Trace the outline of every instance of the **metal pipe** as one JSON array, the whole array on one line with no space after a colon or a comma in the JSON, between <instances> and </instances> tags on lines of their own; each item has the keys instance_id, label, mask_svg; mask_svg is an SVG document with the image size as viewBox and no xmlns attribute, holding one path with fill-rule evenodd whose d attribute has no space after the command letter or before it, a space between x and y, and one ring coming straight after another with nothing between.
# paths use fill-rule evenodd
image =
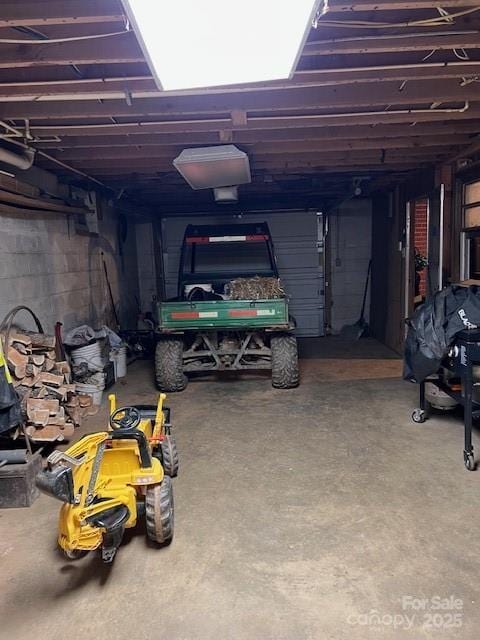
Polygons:
<instances>
[{"instance_id":1,"label":"metal pipe","mask_svg":"<svg viewBox=\"0 0 480 640\"><path fill-rule=\"evenodd\" d=\"M28 450L24 449L13 449L9 450L0 450L0 462L4 462L6 464L22 464L27 462L28 458Z\"/></svg>"},{"instance_id":2,"label":"metal pipe","mask_svg":"<svg viewBox=\"0 0 480 640\"><path fill-rule=\"evenodd\" d=\"M33 157L36 153L40 155L73 173L74 173L97 184L103 188L113 191L115 191L95 178L75 168L40 150L37 151L28 145L13 139L5 135L0 135L0 139L8 140L8 142L22 148L27 152L32 155L32 161L27 169L33 165ZM21 137L25 136L22 132L12 127L3 121L0 120L0 125ZM1 153L7 150L0 149L0 161L1 159ZM11 155L15 155L10 152Z\"/></svg>"},{"instance_id":3,"label":"metal pipe","mask_svg":"<svg viewBox=\"0 0 480 640\"><path fill-rule=\"evenodd\" d=\"M35 150L30 148L25 149L22 154L17 154L9 150L4 148L0 148L0 162L2 162L15 167L22 170L26 170L30 168L33 164L35 154ZM8 138L9 142L11 142L11 138Z\"/></svg>"},{"instance_id":4,"label":"metal pipe","mask_svg":"<svg viewBox=\"0 0 480 640\"><path fill-rule=\"evenodd\" d=\"M5 130L18 137L19 137L23 138L24 136L22 132L3 121L0 121L0 126L4 128Z\"/></svg>"}]
</instances>

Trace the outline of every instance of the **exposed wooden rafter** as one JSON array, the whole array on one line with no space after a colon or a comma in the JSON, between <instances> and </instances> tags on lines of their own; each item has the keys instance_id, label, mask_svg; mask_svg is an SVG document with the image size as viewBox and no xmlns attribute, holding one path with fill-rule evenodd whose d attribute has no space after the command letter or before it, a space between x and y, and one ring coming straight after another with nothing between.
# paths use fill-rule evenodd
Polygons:
<instances>
[{"instance_id":1,"label":"exposed wooden rafter","mask_svg":"<svg viewBox=\"0 0 480 640\"><path fill-rule=\"evenodd\" d=\"M15 140L37 148L36 164L81 181L68 167L102 178L101 182L151 201L163 200L169 206L183 198L187 210L208 197L191 191L172 166L172 160L184 147L233 143L249 153L254 181L241 189L246 201L265 200L269 194L292 203L297 196L290 192L291 180L310 203L323 197L336 200L354 175L392 175L480 154L480 10L480 0L378 0L330 0L316 30L312 29L296 74L289 80L248 85L162 93L157 89L133 31L101 39L38 44L38 38L64 38L122 31L127 25L120 0L8 0L0 4L0 28L5 38L36 39L36 44L0 44L0 121L19 133ZM448 12L462 14L450 22L441 18L438 6ZM275 182L263 181L263 175L275 175ZM20 34L14 27L34 29ZM409 27L388 28L409 21ZM58 159L43 157L43 151Z\"/></svg>"},{"instance_id":2,"label":"exposed wooden rafter","mask_svg":"<svg viewBox=\"0 0 480 640\"><path fill-rule=\"evenodd\" d=\"M123 10L119 0L71 0L67 2L59 0L54 0L47 2L2 2L0 13L0 27L62 25L113 22L124 20Z\"/></svg>"},{"instance_id":3,"label":"exposed wooden rafter","mask_svg":"<svg viewBox=\"0 0 480 640\"><path fill-rule=\"evenodd\" d=\"M434 0L383 0L375 2L368 0L344 1L346 0L330 0L328 4L328 13L343 12L352 12L373 11L377 12L386 11L413 10L431 9L435 10L439 6L439 2ZM444 8L459 9L467 7L474 7L478 6L478 0L442 0L440 5Z\"/></svg>"},{"instance_id":4,"label":"exposed wooden rafter","mask_svg":"<svg viewBox=\"0 0 480 640\"><path fill-rule=\"evenodd\" d=\"M456 80L409 81L402 87L397 81L370 85L367 92L361 85L341 85L337 86L282 89L273 89L269 92L248 92L233 96L229 94L207 95L201 100L188 96L136 99L129 104L124 100L95 101L49 102L32 102L0 103L0 119L23 118L49 120L55 119L112 117L183 116L218 114L229 114L235 109L242 109L252 114L256 112L271 112L338 109L352 108L357 109L381 105L429 105L433 103L459 103L480 98L478 83L473 83L463 86Z\"/></svg>"},{"instance_id":5,"label":"exposed wooden rafter","mask_svg":"<svg viewBox=\"0 0 480 640\"><path fill-rule=\"evenodd\" d=\"M303 52L303 56L318 56L373 53L396 53L410 51L439 51L465 48L472 49L480 49L480 32L474 30L451 35L447 31L440 34L436 32L417 34L413 31L407 34L360 37L340 38L336 40L325 40L313 41L306 44Z\"/></svg>"},{"instance_id":6,"label":"exposed wooden rafter","mask_svg":"<svg viewBox=\"0 0 480 640\"><path fill-rule=\"evenodd\" d=\"M297 72L291 81L253 84L251 87L237 86L180 91L168 91L168 97L192 95L198 96L239 93L247 93L253 91L270 91L274 89L282 89L303 88L357 84L377 83L393 81L402 82L420 80L461 79L476 78L480 73L480 60L458 60L445 63L437 62L357 68L320 69ZM56 81L12 82L0 83L0 102L30 101L87 100L124 99L127 94L133 99L151 97L162 97L151 77L117 77L119 78L73 79L66 81Z\"/></svg>"}]
</instances>

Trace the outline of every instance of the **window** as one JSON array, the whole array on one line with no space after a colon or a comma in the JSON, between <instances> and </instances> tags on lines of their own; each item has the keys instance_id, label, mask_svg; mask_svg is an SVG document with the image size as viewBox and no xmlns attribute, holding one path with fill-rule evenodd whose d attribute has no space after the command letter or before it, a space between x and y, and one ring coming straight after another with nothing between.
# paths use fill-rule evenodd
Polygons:
<instances>
[{"instance_id":1,"label":"window","mask_svg":"<svg viewBox=\"0 0 480 640\"><path fill-rule=\"evenodd\" d=\"M470 279L480 280L480 234L476 234L468 237L469 251L468 249L469 257L469 275Z\"/></svg>"},{"instance_id":2,"label":"window","mask_svg":"<svg viewBox=\"0 0 480 640\"><path fill-rule=\"evenodd\" d=\"M467 279L480 280L480 180L463 185L462 211L463 229L462 237L461 270L462 278Z\"/></svg>"},{"instance_id":3,"label":"window","mask_svg":"<svg viewBox=\"0 0 480 640\"><path fill-rule=\"evenodd\" d=\"M241 273L252 273L252 274L269 272L272 268L267 242L227 242L223 243L192 244L188 245L185 265L191 265L191 273L201 274L212 273L236 274Z\"/></svg>"},{"instance_id":4,"label":"window","mask_svg":"<svg viewBox=\"0 0 480 640\"><path fill-rule=\"evenodd\" d=\"M464 227L468 229L475 227L480 227L480 181L476 181L464 186L463 208L464 212Z\"/></svg>"}]
</instances>

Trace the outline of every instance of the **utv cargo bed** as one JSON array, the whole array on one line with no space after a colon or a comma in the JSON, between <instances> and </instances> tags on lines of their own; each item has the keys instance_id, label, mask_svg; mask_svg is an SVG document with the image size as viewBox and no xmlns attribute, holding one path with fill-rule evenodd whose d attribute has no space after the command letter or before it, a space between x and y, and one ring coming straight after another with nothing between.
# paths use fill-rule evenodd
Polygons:
<instances>
[{"instance_id":1,"label":"utv cargo bed","mask_svg":"<svg viewBox=\"0 0 480 640\"><path fill-rule=\"evenodd\" d=\"M244 329L255 328L261 328L267 330L289 329L288 308L285 299L270 299L268 300L225 300L186 302L163 302L158 305L159 328L162 333L196 329L231 329L240 328Z\"/></svg>"}]
</instances>

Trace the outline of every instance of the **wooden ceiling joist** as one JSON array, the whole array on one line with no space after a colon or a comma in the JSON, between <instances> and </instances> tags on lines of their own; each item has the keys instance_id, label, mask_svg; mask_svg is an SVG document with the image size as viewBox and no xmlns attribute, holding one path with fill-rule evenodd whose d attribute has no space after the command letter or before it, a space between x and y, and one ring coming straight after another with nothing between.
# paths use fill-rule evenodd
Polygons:
<instances>
[{"instance_id":1,"label":"wooden ceiling joist","mask_svg":"<svg viewBox=\"0 0 480 640\"><path fill-rule=\"evenodd\" d=\"M95 23L123 21L124 17L122 8L119 0L71 0L67 2L59 0L54 0L47 2L32 2L2 2L0 12L0 27L35 26Z\"/></svg>"},{"instance_id":2,"label":"wooden ceiling joist","mask_svg":"<svg viewBox=\"0 0 480 640\"><path fill-rule=\"evenodd\" d=\"M480 60L456 61L446 63L422 63L407 65L397 65L348 69L323 69L297 72L291 81L256 84L248 89L244 86L173 92L168 92L169 97L192 95L198 96L220 94L244 93L250 91L269 91L276 89L309 88L319 86L330 86L387 82L395 81L400 82L420 80L460 79L477 78L480 73ZM124 99L128 92L131 99L163 96L156 87L153 78L102 78L85 80L73 79L69 81L0 83L0 102L31 101L36 102L62 100L90 100Z\"/></svg>"},{"instance_id":3,"label":"wooden ceiling joist","mask_svg":"<svg viewBox=\"0 0 480 640\"><path fill-rule=\"evenodd\" d=\"M266 202L270 196L289 203L302 193L306 201L321 204L323 197L334 201L351 188L351 175L399 176L410 170L434 166L462 156L479 154L480 110L480 0L377 0L329 0L316 30L312 29L296 73L291 80L163 93L158 91L133 32L91 40L33 44L0 44L0 121L34 137L28 144L39 149L34 163L73 180L86 179L73 170L100 177L102 183L126 190L144 201L192 211L198 202L212 203L211 194L193 192L173 168L172 160L182 148L232 142L249 153L253 182L240 190L247 203ZM7 0L0 4L0 25L6 38L65 38L116 32L127 28L121 0ZM14 33L14 27L31 27L35 32ZM438 9L459 15L449 22ZM16 203L6 194L3 204L14 209ZM57 163L41 154L42 150L57 157ZM274 181L262 181L265 173L276 177ZM27 203L32 211L40 204Z\"/></svg>"},{"instance_id":4,"label":"wooden ceiling joist","mask_svg":"<svg viewBox=\"0 0 480 640\"><path fill-rule=\"evenodd\" d=\"M443 0L440 2L433 0L381 0L374 2L371 0L358 0L354 1L340 0L330 0L328 4L328 14L338 12L358 12L373 11L377 12L386 11L435 9L439 6L443 8L458 9L478 6L478 0Z\"/></svg>"},{"instance_id":5,"label":"wooden ceiling joist","mask_svg":"<svg viewBox=\"0 0 480 640\"><path fill-rule=\"evenodd\" d=\"M341 150L298 152L292 152L288 154L257 154L251 157L252 168L285 167L305 168L326 165L332 167L356 164L368 164L373 158L380 162L393 160L410 161L418 158L433 162L440 157L450 157L459 150L460 145L449 145L440 147L403 149L399 148L386 149ZM173 157L133 157L118 156L114 158L79 158L74 161L76 167L94 174L97 169L105 168L109 170L114 169L122 169L129 173L141 171L162 172L170 171L176 173L172 163Z\"/></svg>"},{"instance_id":6,"label":"wooden ceiling joist","mask_svg":"<svg viewBox=\"0 0 480 640\"><path fill-rule=\"evenodd\" d=\"M21 45L1 45L0 69L24 68L60 65L87 65L140 63L146 61L132 31L109 38L61 43L47 43L35 46ZM359 36L326 40L311 41L305 45L303 56L319 56L391 53L440 51L456 49L480 49L480 34L477 28L458 32L426 32L390 35L390 34L374 37Z\"/></svg>"},{"instance_id":7,"label":"wooden ceiling joist","mask_svg":"<svg viewBox=\"0 0 480 640\"><path fill-rule=\"evenodd\" d=\"M402 85L390 82L370 85L367 92L361 85L343 85L332 87L314 87L284 90L273 89L269 92L259 92L243 93L233 97L228 94L206 96L200 101L190 96L173 98L137 99L128 104L126 100L114 100L102 102L93 101L51 102L32 102L0 103L0 119L16 119L20 118L50 120L56 119L80 118L84 120L91 118L130 116L140 117L155 116L190 116L198 114L229 114L236 109L241 109L251 113L260 112L277 112L293 110L364 108L380 105L429 105L433 103L459 103L480 98L477 82L463 86L455 80L412 81Z\"/></svg>"},{"instance_id":8,"label":"wooden ceiling joist","mask_svg":"<svg viewBox=\"0 0 480 640\"><path fill-rule=\"evenodd\" d=\"M38 45L34 47L26 45L1 45L0 69L22 68L61 65L89 65L130 63L145 62L144 57L132 31L114 37L95 40L85 40L72 43L55 43Z\"/></svg>"},{"instance_id":9,"label":"wooden ceiling joist","mask_svg":"<svg viewBox=\"0 0 480 640\"><path fill-rule=\"evenodd\" d=\"M313 140L278 142L257 142L252 145L243 145L243 149L248 152L253 152L256 156L264 154L284 154L310 152L320 152L342 150L425 148L440 146L468 145L472 136L455 134L449 135L380 138ZM57 151L55 156L62 160L75 162L81 159L116 159L121 152L131 158L161 158L172 159L183 150L183 146L157 146L151 145L139 146L127 145L123 147L110 146L91 148L73 148L62 151Z\"/></svg>"},{"instance_id":10,"label":"wooden ceiling joist","mask_svg":"<svg viewBox=\"0 0 480 640\"><path fill-rule=\"evenodd\" d=\"M271 141L307 141L316 140L320 141L388 138L434 136L473 134L480 133L480 122L476 121L458 122L422 123L413 126L408 124L367 126L355 126L284 129L246 130L233 131L231 142L237 144L252 144ZM35 143L35 148L46 149L90 149L94 154L96 149L104 147L111 148L140 145L149 146L179 146L183 147L216 144L221 143L219 131L182 134L168 133L152 133L147 130L146 132L120 136L115 135L105 136L66 136L58 141L48 141Z\"/></svg>"},{"instance_id":11,"label":"wooden ceiling joist","mask_svg":"<svg viewBox=\"0 0 480 640\"><path fill-rule=\"evenodd\" d=\"M433 123L447 121L458 122L480 118L480 102L470 103L466 106L453 108L423 108L415 110L406 108L394 111L392 109L386 110L355 112L337 112L333 114L310 114L255 116L248 116L247 129L253 131L279 129L286 130L335 126L341 127L422 123ZM139 133L148 135L158 133L178 133L190 135L200 132L215 132L225 129L235 130L232 120L228 117L207 119L163 121L159 120L146 121L142 120L119 123L91 124L84 122L76 124L59 122L54 124L31 124L30 131L37 136L80 136L127 135ZM238 130L246 130L243 126Z\"/></svg>"},{"instance_id":12,"label":"wooden ceiling joist","mask_svg":"<svg viewBox=\"0 0 480 640\"><path fill-rule=\"evenodd\" d=\"M413 33L394 35L342 38L335 40L312 41L306 44L302 56L318 56L375 53L396 53L408 51L437 51L457 49L480 49L480 32L473 30L455 34L430 32L419 34Z\"/></svg>"}]
</instances>

